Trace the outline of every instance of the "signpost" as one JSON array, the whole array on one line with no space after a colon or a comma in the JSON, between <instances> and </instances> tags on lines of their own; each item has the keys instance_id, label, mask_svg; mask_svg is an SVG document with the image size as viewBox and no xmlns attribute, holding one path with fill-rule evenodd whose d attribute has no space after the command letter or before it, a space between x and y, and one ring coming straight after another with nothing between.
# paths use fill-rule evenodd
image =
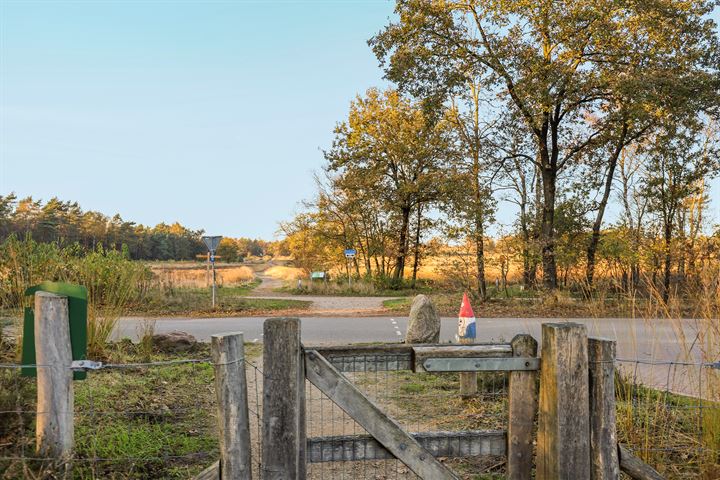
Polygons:
<instances>
[{"instance_id":1,"label":"signpost","mask_svg":"<svg viewBox=\"0 0 720 480\"><path fill-rule=\"evenodd\" d=\"M350 288L351 286L350 263L351 259L355 258L355 257L357 253L356 249L349 248L351 249L345 249L344 252L347 262L348 285Z\"/></svg>"},{"instance_id":2,"label":"signpost","mask_svg":"<svg viewBox=\"0 0 720 480\"><path fill-rule=\"evenodd\" d=\"M208 249L208 258L212 268L212 308L215 309L216 299L216 285L215 262L215 253L218 246L223 236L203 236L202 239Z\"/></svg>"}]
</instances>

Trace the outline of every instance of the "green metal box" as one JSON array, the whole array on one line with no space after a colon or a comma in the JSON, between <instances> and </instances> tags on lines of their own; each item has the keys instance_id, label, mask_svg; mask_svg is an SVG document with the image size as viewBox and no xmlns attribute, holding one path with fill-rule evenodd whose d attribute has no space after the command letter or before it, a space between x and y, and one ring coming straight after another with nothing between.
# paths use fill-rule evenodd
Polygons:
<instances>
[{"instance_id":1,"label":"green metal box","mask_svg":"<svg viewBox=\"0 0 720 480\"><path fill-rule=\"evenodd\" d=\"M38 290L68 297L68 303L72 360L85 360L87 352L87 289L83 286L59 282L42 282L41 284L28 288L24 294L33 296ZM34 309L26 306L24 314L22 350L22 365L36 365L36 357L34 333ZM37 374L36 367L29 366L21 368L21 375L33 377ZM75 371L73 379L78 380L86 379L86 371Z\"/></svg>"}]
</instances>

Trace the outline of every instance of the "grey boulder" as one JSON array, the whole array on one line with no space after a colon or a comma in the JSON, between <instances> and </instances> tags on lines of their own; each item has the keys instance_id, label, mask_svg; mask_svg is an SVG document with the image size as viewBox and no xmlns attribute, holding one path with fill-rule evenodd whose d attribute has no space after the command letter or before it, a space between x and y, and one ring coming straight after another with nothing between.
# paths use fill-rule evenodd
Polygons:
<instances>
[{"instance_id":1,"label":"grey boulder","mask_svg":"<svg viewBox=\"0 0 720 480\"><path fill-rule=\"evenodd\" d=\"M434 305L430 298L421 294L416 296L413 300L410 312L408 327L405 341L409 344L414 343L438 343L440 335L440 318Z\"/></svg>"}]
</instances>

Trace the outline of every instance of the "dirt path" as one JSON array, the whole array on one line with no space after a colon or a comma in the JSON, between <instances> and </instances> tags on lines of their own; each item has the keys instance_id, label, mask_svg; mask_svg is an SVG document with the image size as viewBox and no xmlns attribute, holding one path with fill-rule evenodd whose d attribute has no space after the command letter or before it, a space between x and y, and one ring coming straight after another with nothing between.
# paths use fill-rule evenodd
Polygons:
<instances>
[{"instance_id":1,"label":"dirt path","mask_svg":"<svg viewBox=\"0 0 720 480\"><path fill-rule=\"evenodd\" d=\"M397 297L364 297L342 296L327 296L293 295L288 293L275 291L284 285L284 281L273 277L259 271L255 276L263 282L255 288L249 298L262 298L293 299L312 302L309 308L303 311L303 316L347 316L358 315L369 316L386 314L387 310L383 306L383 301Z\"/></svg>"}]
</instances>

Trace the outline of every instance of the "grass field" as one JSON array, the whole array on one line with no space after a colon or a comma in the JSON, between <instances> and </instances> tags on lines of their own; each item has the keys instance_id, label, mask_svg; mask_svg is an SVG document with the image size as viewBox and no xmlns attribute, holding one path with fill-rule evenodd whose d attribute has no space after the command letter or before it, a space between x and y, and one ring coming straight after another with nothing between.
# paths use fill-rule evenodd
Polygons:
<instances>
[{"instance_id":1,"label":"grass field","mask_svg":"<svg viewBox=\"0 0 720 480\"><path fill-rule=\"evenodd\" d=\"M234 286L217 287L216 294L216 307L212 309L211 291L207 288L194 288L190 287L174 288L156 288L149 291L141 303L129 307L128 315L162 316L177 315L198 316L213 315L257 315L274 312L281 310L302 310L309 307L310 302L290 299L245 298L261 281L254 280Z\"/></svg>"}]
</instances>

